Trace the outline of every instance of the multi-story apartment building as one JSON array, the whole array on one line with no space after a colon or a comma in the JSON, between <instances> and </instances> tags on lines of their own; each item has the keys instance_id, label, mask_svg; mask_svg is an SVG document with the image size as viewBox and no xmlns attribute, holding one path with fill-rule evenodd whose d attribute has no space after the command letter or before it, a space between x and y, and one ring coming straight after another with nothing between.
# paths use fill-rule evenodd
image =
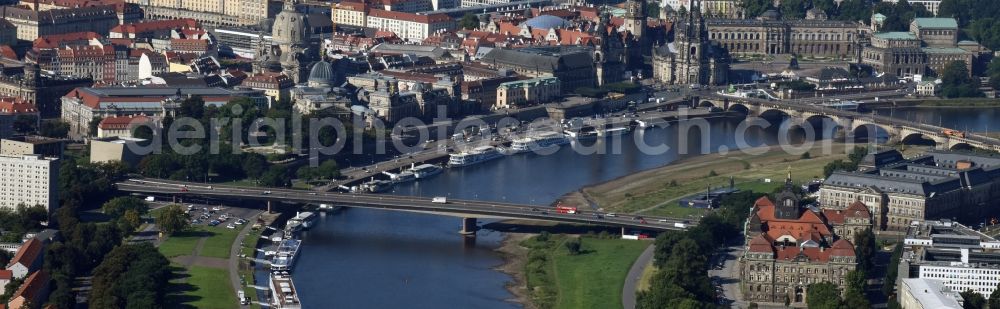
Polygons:
<instances>
[{"instance_id":1,"label":"multi-story apartment building","mask_svg":"<svg viewBox=\"0 0 1000 309\"><path fill-rule=\"evenodd\" d=\"M377 0L368 2L372 7L388 11L405 12L413 13L422 12L427 12L435 10L431 0Z\"/></svg>"},{"instance_id":2,"label":"multi-story apartment building","mask_svg":"<svg viewBox=\"0 0 1000 309\"><path fill-rule=\"evenodd\" d=\"M880 233L897 234L905 232L911 223L944 218L956 218L973 222L995 213L988 205L1000 196L1000 158L972 154L943 151L932 151L922 156L906 159L896 150L888 150L870 154L863 160L860 171L836 171L824 181L819 191L819 202L824 208L843 209L856 202L864 203L874 217L874 229Z\"/></svg>"},{"instance_id":3,"label":"multi-story apartment building","mask_svg":"<svg viewBox=\"0 0 1000 309\"><path fill-rule=\"evenodd\" d=\"M928 11L936 16L938 13L940 5L943 0L911 0L907 2L912 6L918 5L919 4L924 6ZM897 2L902 2L902 0L897 0Z\"/></svg>"},{"instance_id":4,"label":"multi-story apartment building","mask_svg":"<svg viewBox=\"0 0 1000 309\"><path fill-rule=\"evenodd\" d=\"M257 29L243 28L224 28L220 27L211 31L215 38L218 45L220 54L235 56L254 60L261 46L271 46L273 42L270 32L263 32Z\"/></svg>"},{"instance_id":5,"label":"multi-story apartment building","mask_svg":"<svg viewBox=\"0 0 1000 309\"><path fill-rule=\"evenodd\" d=\"M0 155L0 183L4 184L0 189L0 209L15 210L19 205L32 206L39 205L44 207L50 215L58 208L58 178L60 162L58 158L49 158L38 155L23 155L19 156L9 155Z\"/></svg>"},{"instance_id":6,"label":"multi-story apartment building","mask_svg":"<svg viewBox=\"0 0 1000 309\"><path fill-rule=\"evenodd\" d=\"M413 42L420 42L432 34L441 31L447 31L457 29L456 21L449 16L444 14L420 14L389 11L377 9L369 9L367 17L366 26L371 28L388 31L395 33L399 38Z\"/></svg>"},{"instance_id":7,"label":"multi-story apartment building","mask_svg":"<svg viewBox=\"0 0 1000 309\"><path fill-rule=\"evenodd\" d=\"M519 107L527 105L549 102L561 96L560 82L558 78L552 77L541 77L537 78L517 81L506 82L501 84L497 87L496 94L497 101L494 109L506 108Z\"/></svg>"},{"instance_id":8,"label":"multi-story apartment building","mask_svg":"<svg viewBox=\"0 0 1000 309\"><path fill-rule=\"evenodd\" d=\"M119 19L119 24L123 24L137 22L143 18L143 12L137 4L132 3L128 3L123 0L21 0L19 5L25 7L42 11L56 9L71 9L98 6L112 6Z\"/></svg>"},{"instance_id":9,"label":"multi-story apartment building","mask_svg":"<svg viewBox=\"0 0 1000 309\"><path fill-rule=\"evenodd\" d=\"M845 275L857 267L854 244L835 232L848 231L852 235L870 227L870 215L862 205L856 205L845 212L840 212L801 207L799 198L792 190L791 180L787 178L785 189L771 198L765 196L755 202L746 224L745 234L748 239L740 265L741 287L744 301L758 302L804 304L809 285L822 282L830 282L839 287L845 287ZM851 218L850 222L861 223L847 226L843 216Z\"/></svg>"},{"instance_id":10,"label":"multi-story apartment building","mask_svg":"<svg viewBox=\"0 0 1000 309\"><path fill-rule=\"evenodd\" d=\"M334 5L331 14L331 19L336 26L342 26L365 27L367 23L367 17L368 7L365 3L344 1Z\"/></svg>"},{"instance_id":11,"label":"multi-story apartment building","mask_svg":"<svg viewBox=\"0 0 1000 309\"><path fill-rule=\"evenodd\" d=\"M88 77L98 81L113 83L120 82L134 81L167 72L168 66L166 59L162 54L142 49L130 49L121 45L100 44L96 45L71 45L55 50L56 56L52 58L38 59L43 61L38 64L44 67L49 67L58 74L63 76ZM46 59L53 62L44 62Z\"/></svg>"},{"instance_id":12,"label":"multi-story apartment building","mask_svg":"<svg viewBox=\"0 0 1000 309\"><path fill-rule=\"evenodd\" d=\"M194 19L207 26L217 27L254 26L274 16L281 8L280 1L255 0L150 0L125 0L140 5L145 13L146 19L174 19L189 18Z\"/></svg>"},{"instance_id":13,"label":"multi-story apartment building","mask_svg":"<svg viewBox=\"0 0 1000 309\"><path fill-rule=\"evenodd\" d=\"M62 8L46 10L33 10L28 8L13 6L3 6L1 12L4 20L14 25L17 30L17 40L33 41L40 36L78 32L93 32L101 34L106 34L112 28L120 22L114 6L104 5L95 5L95 6L75 8Z\"/></svg>"},{"instance_id":14,"label":"multi-story apartment building","mask_svg":"<svg viewBox=\"0 0 1000 309\"><path fill-rule=\"evenodd\" d=\"M263 91L269 102L269 106L280 101L290 99L290 91L295 85L289 77L281 73L269 72L264 72L250 75L242 82L241 87L244 88Z\"/></svg>"},{"instance_id":15,"label":"multi-story apartment building","mask_svg":"<svg viewBox=\"0 0 1000 309\"><path fill-rule=\"evenodd\" d=\"M907 230L904 241L904 250L899 265L900 278L915 278L940 280L944 286L953 291L973 291L987 297L995 290L1000 282L1000 241L961 224L947 220L927 221L910 225Z\"/></svg>"}]
</instances>

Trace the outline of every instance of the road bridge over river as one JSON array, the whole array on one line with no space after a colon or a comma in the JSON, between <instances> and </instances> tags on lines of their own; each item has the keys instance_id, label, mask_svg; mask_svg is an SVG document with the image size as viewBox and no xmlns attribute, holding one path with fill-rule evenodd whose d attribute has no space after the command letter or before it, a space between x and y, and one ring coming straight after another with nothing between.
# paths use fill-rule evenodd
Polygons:
<instances>
[{"instance_id":1,"label":"road bridge over river","mask_svg":"<svg viewBox=\"0 0 1000 309\"><path fill-rule=\"evenodd\" d=\"M380 194L362 194L327 192L320 192L308 190L222 186L199 183L173 181L154 179L131 179L116 183L118 190L131 193L173 196L175 198L194 197L236 200L253 200L273 202L307 203L425 213L459 217L463 218L463 234L475 234L477 218L521 219L568 223L578 223L618 227L629 229L653 231L678 230L684 229L679 225L690 226L685 220L672 218L647 216L639 217L588 211L574 214L560 213L549 207L543 206L468 200L448 199L445 203L435 202L426 197L401 196Z\"/></svg>"}]
</instances>

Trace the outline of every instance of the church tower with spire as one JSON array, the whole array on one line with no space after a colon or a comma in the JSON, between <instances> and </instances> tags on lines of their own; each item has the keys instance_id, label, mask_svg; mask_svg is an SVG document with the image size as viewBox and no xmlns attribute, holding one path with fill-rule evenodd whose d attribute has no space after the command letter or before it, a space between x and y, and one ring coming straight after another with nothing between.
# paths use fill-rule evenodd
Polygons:
<instances>
[{"instance_id":1,"label":"church tower with spire","mask_svg":"<svg viewBox=\"0 0 1000 309\"><path fill-rule=\"evenodd\" d=\"M637 40L641 40L644 36L647 25L645 10L646 8L646 0L628 0L625 5L626 11L624 17L624 24L625 30L629 31Z\"/></svg>"},{"instance_id":2,"label":"church tower with spire","mask_svg":"<svg viewBox=\"0 0 1000 309\"><path fill-rule=\"evenodd\" d=\"M792 220L800 218L801 213L801 209L799 205L800 199L794 190L794 185L791 178L791 167L789 166L784 187L782 191L776 194L774 199L775 205L775 218L782 219Z\"/></svg>"}]
</instances>

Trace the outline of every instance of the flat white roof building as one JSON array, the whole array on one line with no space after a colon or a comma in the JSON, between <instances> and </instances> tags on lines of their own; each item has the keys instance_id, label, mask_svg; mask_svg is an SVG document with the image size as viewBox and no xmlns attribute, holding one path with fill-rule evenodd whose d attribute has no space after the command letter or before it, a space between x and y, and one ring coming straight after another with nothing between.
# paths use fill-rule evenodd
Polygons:
<instances>
[{"instance_id":1,"label":"flat white roof building","mask_svg":"<svg viewBox=\"0 0 1000 309\"><path fill-rule=\"evenodd\" d=\"M50 214L58 207L58 190L59 158L46 158L39 155L0 155L0 195L0 208L13 210L19 205L31 206L40 205L46 208Z\"/></svg>"},{"instance_id":2,"label":"flat white roof building","mask_svg":"<svg viewBox=\"0 0 1000 309\"><path fill-rule=\"evenodd\" d=\"M961 296L957 293L944 286L940 280L916 278L902 279L902 284L900 294L900 304L903 309L963 309Z\"/></svg>"}]
</instances>

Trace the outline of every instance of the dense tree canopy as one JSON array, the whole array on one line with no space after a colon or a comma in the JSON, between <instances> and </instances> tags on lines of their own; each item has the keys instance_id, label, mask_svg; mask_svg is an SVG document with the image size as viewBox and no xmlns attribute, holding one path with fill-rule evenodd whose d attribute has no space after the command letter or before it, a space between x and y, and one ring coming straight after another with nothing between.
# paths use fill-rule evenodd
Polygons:
<instances>
[{"instance_id":1,"label":"dense tree canopy","mask_svg":"<svg viewBox=\"0 0 1000 309\"><path fill-rule=\"evenodd\" d=\"M171 273L168 260L154 247L147 243L136 245L122 245L111 251L104 260L94 271L93 284L88 305L92 308L163 308L163 300Z\"/></svg>"},{"instance_id":2,"label":"dense tree canopy","mask_svg":"<svg viewBox=\"0 0 1000 309\"><path fill-rule=\"evenodd\" d=\"M180 207L179 205L170 205L158 213L155 221L160 230L161 231L169 235L180 231L188 227L190 223L189 223L187 215Z\"/></svg>"},{"instance_id":3,"label":"dense tree canopy","mask_svg":"<svg viewBox=\"0 0 1000 309\"><path fill-rule=\"evenodd\" d=\"M938 12L938 16L947 17L955 17L958 21L960 27L964 27L973 21L989 18L994 18L1000 14L1000 2L993 0L942 0L939 6Z\"/></svg>"},{"instance_id":4,"label":"dense tree canopy","mask_svg":"<svg viewBox=\"0 0 1000 309\"><path fill-rule=\"evenodd\" d=\"M807 295L806 300L809 308L814 309L839 309L842 305L842 301L838 289L833 283L827 282L810 284L807 289Z\"/></svg>"},{"instance_id":5,"label":"dense tree canopy","mask_svg":"<svg viewBox=\"0 0 1000 309\"><path fill-rule=\"evenodd\" d=\"M972 78L968 69L966 61L952 61L946 65L940 76L942 82L941 87L941 96L947 98L972 97L978 97L983 95L978 89L978 82Z\"/></svg>"},{"instance_id":6,"label":"dense tree canopy","mask_svg":"<svg viewBox=\"0 0 1000 309\"><path fill-rule=\"evenodd\" d=\"M466 13L459 21L459 26L464 29L469 30L475 29L479 27L479 20L474 14L470 13Z\"/></svg>"},{"instance_id":7,"label":"dense tree canopy","mask_svg":"<svg viewBox=\"0 0 1000 309\"><path fill-rule=\"evenodd\" d=\"M966 291L959 293L963 300L963 309L981 309L985 308L986 303L986 299L980 294L972 290L966 290Z\"/></svg>"},{"instance_id":8,"label":"dense tree canopy","mask_svg":"<svg viewBox=\"0 0 1000 309\"><path fill-rule=\"evenodd\" d=\"M905 0L902 1L880 2L875 5L875 12L887 16L880 31L908 31L910 24L915 17L931 17L934 15L921 4L912 5Z\"/></svg>"},{"instance_id":9,"label":"dense tree canopy","mask_svg":"<svg viewBox=\"0 0 1000 309\"><path fill-rule=\"evenodd\" d=\"M748 206L762 194L745 191L725 197L720 203L720 208L715 212L704 217L698 225L684 232L666 232L657 237L654 255L654 263L659 269L651 280L651 289L637 294L637 308L700 308L713 305L715 297L710 281L707 275L708 257L718 246L722 246L729 240L740 237L741 222L750 214Z\"/></svg>"}]
</instances>

